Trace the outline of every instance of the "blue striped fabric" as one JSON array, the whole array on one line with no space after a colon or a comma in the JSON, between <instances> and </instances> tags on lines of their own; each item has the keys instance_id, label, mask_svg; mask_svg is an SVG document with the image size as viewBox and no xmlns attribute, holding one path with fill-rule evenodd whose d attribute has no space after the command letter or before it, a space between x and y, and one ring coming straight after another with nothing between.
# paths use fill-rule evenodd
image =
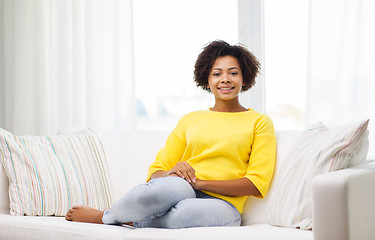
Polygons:
<instances>
[{"instance_id":1,"label":"blue striped fabric","mask_svg":"<svg viewBox=\"0 0 375 240\"><path fill-rule=\"evenodd\" d=\"M109 188L109 177L107 164L103 147L97 135L90 128L70 135L48 136L16 136L0 128L0 159L9 180L10 213L13 215L54 216L64 216L70 207L74 205L84 205L103 210L111 206L111 196Z\"/></svg>"}]
</instances>

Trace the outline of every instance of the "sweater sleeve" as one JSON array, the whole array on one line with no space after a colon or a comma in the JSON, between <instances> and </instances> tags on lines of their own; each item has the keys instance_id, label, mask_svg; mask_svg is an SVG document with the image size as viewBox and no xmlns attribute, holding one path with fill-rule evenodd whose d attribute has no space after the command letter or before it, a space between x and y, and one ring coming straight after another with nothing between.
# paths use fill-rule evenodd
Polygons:
<instances>
[{"instance_id":1,"label":"sweater sleeve","mask_svg":"<svg viewBox=\"0 0 375 240\"><path fill-rule=\"evenodd\" d=\"M257 188L261 194L258 198L264 198L268 191L273 177L275 167L276 157L276 139L273 124L271 119L265 116L256 123L254 131L253 140L249 162L247 170L245 177L252 181L252 182Z\"/></svg>"},{"instance_id":2,"label":"sweater sleeve","mask_svg":"<svg viewBox=\"0 0 375 240\"><path fill-rule=\"evenodd\" d=\"M160 149L156 156L154 161L149 168L147 177L147 181L150 181L151 175L155 172L159 170L168 171L174 167L182 158L185 152L186 146L185 132L186 126L186 122L184 116L178 123L174 130L170 134L167 139L164 148Z\"/></svg>"}]
</instances>

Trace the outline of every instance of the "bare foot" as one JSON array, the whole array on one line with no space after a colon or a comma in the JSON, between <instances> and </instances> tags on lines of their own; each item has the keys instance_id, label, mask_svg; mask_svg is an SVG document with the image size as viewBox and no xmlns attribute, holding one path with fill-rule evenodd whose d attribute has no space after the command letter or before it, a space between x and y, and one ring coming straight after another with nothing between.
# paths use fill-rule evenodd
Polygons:
<instances>
[{"instance_id":1,"label":"bare foot","mask_svg":"<svg viewBox=\"0 0 375 240\"><path fill-rule=\"evenodd\" d=\"M103 214L105 212L90 207L84 206L73 206L67 213L65 216L65 219L71 221L79 222L96 223L103 224L102 220Z\"/></svg>"}]
</instances>

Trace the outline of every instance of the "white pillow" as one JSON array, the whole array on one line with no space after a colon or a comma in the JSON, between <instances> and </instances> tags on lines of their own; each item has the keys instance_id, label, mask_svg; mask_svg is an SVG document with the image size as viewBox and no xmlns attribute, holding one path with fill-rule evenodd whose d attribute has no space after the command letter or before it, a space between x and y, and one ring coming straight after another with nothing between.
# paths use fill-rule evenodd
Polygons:
<instances>
[{"instance_id":1,"label":"white pillow","mask_svg":"<svg viewBox=\"0 0 375 240\"><path fill-rule=\"evenodd\" d=\"M316 124L302 134L293 145L282 161L274 180L274 193L271 199L271 207L269 223L278 226L304 229L305 230L312 229L312 195L311 186L313 178L318 175L328 172L346 168L359 164L365 161L368 149L368 132L367 128L369 120L356 124L328 129L321 123Z\"/></svg>"},{"instance_id":2,"label":"white pillow","mask_svg":"<svg viewBox=\"0 0 375 240\"><path fill-rule=\"evenodd\" d=\"M103 210L110 207L111 203L111 195L109 191L109 179L106 159L102 145L97 135L90 129L81 131L70 135L52 136L16 136L0 128L0 161L3 166L9 181L10 214L15 215L29 215L46 216L51 215L60 216L64 216L70 207L74 205L84 205Z\"/></svg>"}]
</instances>

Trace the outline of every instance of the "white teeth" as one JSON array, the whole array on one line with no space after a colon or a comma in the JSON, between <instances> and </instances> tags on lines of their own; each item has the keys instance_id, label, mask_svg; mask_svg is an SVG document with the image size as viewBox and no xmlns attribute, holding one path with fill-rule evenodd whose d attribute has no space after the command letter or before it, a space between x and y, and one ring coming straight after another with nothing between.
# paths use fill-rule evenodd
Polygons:
<instances>
[{"instance_id":1,"label":"white teeth","mask_svg":"<svg viewBox=\"0 0 375 240\"><path fill-rule=\"evenodd\" d=\"M232 88L221 88L221 90L230 90Z\"/></svg>"}]
</instances>

